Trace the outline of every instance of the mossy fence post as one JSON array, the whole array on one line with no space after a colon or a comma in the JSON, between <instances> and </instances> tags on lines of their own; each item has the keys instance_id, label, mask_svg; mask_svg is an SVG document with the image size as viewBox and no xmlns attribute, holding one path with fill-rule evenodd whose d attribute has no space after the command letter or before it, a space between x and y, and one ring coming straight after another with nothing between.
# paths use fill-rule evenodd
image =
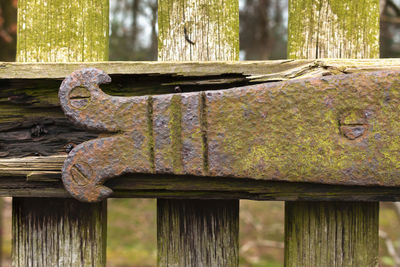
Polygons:
<instances>
[{"instance_id":1,"label":"mossy fence post","mask_svg":"<svg viewBox=\"0 0 400 267\"><path fill-rule=\"evenodd\" d=\"M12 256L12 266L105 266L106 232L106 202L95 204L81 203L74 199L38 198L14 198L12 213L12 233L13 237ZM17 62L61 62L84 61L103 61L108 59L108 33L109 5L108 0L93 0L55 1L41 0L37 1L19 0L18 6Z\"/></svg>"},{"instance_id":2,"label":"mossy fence post","mask_svg":"<svg viewBox=\"0 0 400 267\"><path fill-rule=\"evenodd\" d=\"M13 198L13 266L105 266L106 232L106 202L95 204L81 203L73 199L39 198ZM379 202L314 202L294 201L285 203L285 266L376 266L378 262L378 224ZM108 59L108 0L77 1L19 0L18 5L18 25L17 62L47 62L102 61ZM239 199L207 200L183 199L158 199L157 208L158 266L238 266ZM289 0L289 57L294 59L334 57L341 58L377 58L379 49L379 0ZM238 0L187 0L167 1L159 0L159 61L221 60L226 61L238 60L239 48L239 23ZM203 171L207 173L208 147L202 148L205 156ZM207 141L207 125L203 125L202 137Z\"/></svg>"},{"instance_id":3,"label":"mossy fence post","mask_svg":"<svg viewBox=\"0 0 400 267\"><path fill-rule=\"evenodd\" d=\"M307 202L295 201L286 203L285 210L285 266L302 266L306 267L323 266L378 266L378 244L379 202ZM289 0L289 13L288 56L292 59L342 58L379 58L379 0Z\"/></svg>"},{"instance_id":4,"label":"mossy fence post","mask_svg":"<svg viewBox=\"0 0 400 267\"><path fill-rule=\"evenodd\" d=\"M157 206L158 266L238 266L239 200L235 200L158 199ZM239 52L239 23L238 0L190 0L168 1L158 0L159 30L158 57L159 61L227 61L238 60Z\"/></svg>"}]
</instances>

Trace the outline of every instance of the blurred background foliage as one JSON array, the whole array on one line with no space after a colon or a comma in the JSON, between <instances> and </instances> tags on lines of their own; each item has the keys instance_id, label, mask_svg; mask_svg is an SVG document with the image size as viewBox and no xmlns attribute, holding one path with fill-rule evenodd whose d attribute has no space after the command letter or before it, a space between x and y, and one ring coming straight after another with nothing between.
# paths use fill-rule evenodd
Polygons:
<instances>
[{"instance_id":1,"label":"blurred background foliage","mask_svg":"<svg viewBox=\"0 0 400 267\"><path fill-rule=\"evenodd\" d=\"M113 267L144 266L156 266L156 199L109 199L108 228L107 266ZM110 60L157 60L157 0L110 0ZM243 200L240 204L240 265L272 267L283 266L284 203L280 202L260 202ZM249 60L286 59L287 29L287 1L277 0L239 0L240 8L240 60ZM391 266L400 267L400 203L382 203L380 217L380 266ZM381 57L400 57L400 0L381 0ZM0 61L15 61L16 34L17 0L0 0ZM1 213L2 258L3 266L10 266L11 238L11 198L4 198Z\"/></svg>"}]
</instances>

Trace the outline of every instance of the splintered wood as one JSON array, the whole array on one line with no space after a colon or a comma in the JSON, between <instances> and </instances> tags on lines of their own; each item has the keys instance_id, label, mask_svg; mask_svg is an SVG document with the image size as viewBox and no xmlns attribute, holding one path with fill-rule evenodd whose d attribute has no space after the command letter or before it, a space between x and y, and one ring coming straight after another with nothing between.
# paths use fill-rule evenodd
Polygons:
<instances>
[{"instance_id":1,"label":"splintered wood","mask_svg":"<svg viewBox=\"0 0 400 267\"><path fill-rule=\"evenodd\" d=\"M70 152L64 164L62 177L67 190L75 197L84 201L100 201L113 192L102 184L108 179L126 173L145 173L244 178L271 180L321 183L327 184L400 186L400 180L396 179L400 173L397 167L398 135L400 129L398 124L400 85L400 71L388 71L335 75L325 77L255 85L222 90L140 97L113 97L102 92L98 85L112 80L104 72L91 68L78 70L66 78L60 88L60 103L67 117L77 125L88 129L111 132L115 134L81 143ZM76 88L80 94L73 94Z\"/></svg>"}]
</instances>

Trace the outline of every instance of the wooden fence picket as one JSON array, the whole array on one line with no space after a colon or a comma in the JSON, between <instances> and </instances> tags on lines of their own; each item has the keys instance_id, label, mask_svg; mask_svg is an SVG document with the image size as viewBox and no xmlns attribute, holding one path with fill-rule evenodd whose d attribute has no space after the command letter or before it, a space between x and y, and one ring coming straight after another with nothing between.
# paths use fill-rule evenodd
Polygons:
<instances>
[{"instance_id":1,"label":"wooden fence picket","mask_svg":"<svg viewBox=\"0 0 400 267\"><path fill-rule=\"evenodd\" d=\"M54 198L13 198L12 227L12 265L16 267L39 266L105 266L106 256L106 241L107 205L106 201L94 204L82 203L74 199ZM18 8L17 62L42 62L103 61L108 59L108 30L109 8L108 0L41 1L19 0ZM28 118L32 114L23 114Z\"/></svg>"},{"instance_id":2,"label":"wooden fence picket","mask_svg":"<svg viewBox=\"0 0 400 267\"><path fill-rule=\"evenodd\" d=\"M238 241L239 227L239 200L218 200L184 199L157 199L157 212L158 266L239 266L239 245ZM160 0L158 8L159 26L159 45L158 58L162 61L229 61L238 60L239 54L239 25L238 0L185 0L168 2ZM174 143L172 134L171 139Z\"/></svg>"},{"instance_id":3,"label":"wooden fence picket","mask_svg":"<svg viewBox=\"0 0 400 267\"><path fill-rule=\"evenodd\" d=\"M379 201L400 200L396 179L398 158L388 159L380 154L382 146L386 153L392 153L386 142L396 143L399 128L396 120L399 110L392 101L388 119L384 116L374 118L387 139L374 146L368 147L371 158L379 154L378 171L366 159L355 167L331 169L330 177L320 178L329 166L321 164L308 176L294 168L285 174L288 162L301 169L321 162L322 150L335 150L336 154L350 152L353 160L365 152L355 140L343 150L340 120L330 119L331 127L323 127L328 121L316 121L331 142L316 153L312 146L303 154L320 158L298 163L299 153L291 147L302 147L303 134L312 139L303 128L300 134L289 132L300 124L313 125L314 113L302 110L307 119L290 117L284 126L276 113L286 113L279 109L264 111L267 102L273 107L290 106L295 114L299 110L287 94L291 90L301 94L299 102L308 104L309 98L314 98L314 91L306 95L302 89L312 84L320 93L322 79L330 86L327 75L384 70L391 71L359 76L333 76L344 80L350 77L368 77L374 84L371 103L379 108L382 100L379 89L383 83L375 82L375 77L382 77L391 90L399 91L393 81L399 77L400 60L372 60L379 57L379 0L289 0L289 17L288 56L294 60L271 62L233 62L239 60L239 0L186 0L172 1L158 0L158 58L160 62L107 63L108 57L109 0L76 0L72 1L20 0L18 6L17 62L33 64L0 63L0 88L7 92L0 100L14 109L2 109L4 138L11 138L10 129L30 142L44 142L37 150L20 144L13 138L8 144L11 150L2 154L5 158L0 160L0 196L13 196L12 263L14 267L37 266L106 266L107 201L91 204L71 199L60 180L60 170L67 153L60 153L62 146L70 145L70 138L58 133L70 129L73 140L82 142L99 136L73 127L64 117L56 92L60 79L83 67L98 67L122 83L109 86L125 95L180 93L182 84L194 92L206 89L222 89L264 82L281 81L306 77L318 77L313 80L234 89L229 99L224 92L209 92L196 95L196 107L191 110L190 122L183 126L181 96L170 96L178 101L155 103L156 97L142 98L141 134L133 126L125 133L116 126L110 132L121 135L108 143L114 155L120 153L112 143L127 139L127 155L146 138L146 161L148 173L134 173L130 164L126 169L133 173L109 181L107 186L114 190L113 197L157 197L157 241L159 266L239 266L239 199L272 200L285 200L285 267L344 266L378 266ZM198 118L197 132L189 132L190 144L196 152L193 166L185 157L182 129L191 125L193 117ZM261 127L261 137L253 142L241 143L252 131L239 131L243 120L249 123L247 129L264 124L271 128ZM78 170L78 176L93 180L92 188L71 178L79 187L81 200L90 189L102 188L98 181ZM115 158L97 161L106 163L104 179L115 173ZM219 110L234 103L225 113L244 113L230 117L229 123L219 119ZM242 162L241 158L249 153L254 151L252 159L236 166L214 166L228 162ZM37 102L20 105L14 96L29 96ZM317 110L323 110L333 103L322 101L316 93ZM129 100L114 99L114 103L125 119L131 124L131 114L122 114L117 102ZM233 125L234 134L226 143L227 125ZM46 120L55 131L49 134L41 120ZM364 132L369 122L365 119L358 123ZM281 132L292 138L289 142L281 142ZM200 169L201 178L196 173L184 170L191 167ZM332 114L342 116L342 111L332 105ZM220 157L214 162L210 161L211 150ZM354 95L344 90L339 93L354 99ZM157 126L153 119L161 117L165 120ZM206 106L209 97L219 104ZM353 174L355 169L370 176L366 179L358 173ZM106 150L100 149L92 154L92 159ZM86 94L78 103L88 103ZM124 154L125 162L136 163ZM103 138L96 145L103 149ZM191 63L178 61L216 61ZM328 57L342 58L343 60L322 59ZM213 94L220 94L221 98L211 98ZM214 143L208 147L213 133ZM50 66L38 62L53 62ZM137 136L144 138L135 144ZM66 62L92 62L66 64ZM344 161L334 161L338 166ZM236 176L236 169L243 173ZM282 154L291 152L287 158Z\"/></svg>"},{"instance_id":4,"label":"wooden fence picket","mask_svg":"<svg viewBox=\"0 0 400 267\"><path fill-rule=\"evenodd\" d=\"M285 267L302 266L306 267L321 266L378 266L379 224L379 202L312 202L290 201L285 203ZM288 54L291 59L346 58L379 58L379 0L356 1L348 0L320 0L316 1L298 0L289 0L288 47Z\"/></svg>"}]
</instances>

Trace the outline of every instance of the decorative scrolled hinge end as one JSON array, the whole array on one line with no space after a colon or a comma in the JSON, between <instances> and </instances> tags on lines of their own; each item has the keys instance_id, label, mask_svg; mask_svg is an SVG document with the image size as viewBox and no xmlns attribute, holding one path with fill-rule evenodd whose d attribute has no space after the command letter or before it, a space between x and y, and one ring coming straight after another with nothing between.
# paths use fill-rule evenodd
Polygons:
<instances>
[{"instance_id":1,"label":"decorative scrolled hinge end","mask_svg":"<svg viewBox=\"0 0 400 267\"><path fill-rule=\"evenodd\" d=\"M60 87L59 95L61 106L67 118L80 127L92 130L105 131L115 131L115 125L108 123L108 118L100 112L101 108L100 104L112 101L112 97L103 93L98 85L111 82L111 78L103 71L93 68L86 68L74 72L65 78ZM107 157L103 160L101 156L103 150L109 149L114 143L113 138L108 138L108 141L100 138L84 142L70 151L62 169L62 180L67 191L75 198L84 202L98 202L106 198L111 195L113 191L102 184L112 175L101 169L106 168L111 164ZM101 170L96 170L95 166ZM114 155L108 156L112 158Z\"/></svg>"},{"instance_id":2,"label":"decorative scrolled hinge end","mask_svg":"<svg viewBox=\"0 0 400 267\"><path fill-rule=\"evenodd\" d=\"M84 149L84 145L75 147L78 150L72 150L65 161L62 170L62 180L64 185L67 190L72 196L80 201L85 202L98 202L103 200L110 196L113 192L111 189L101 184L105 181L96 179L94 170L87 162L79 160L80 156L75 156Z\"/></svg>"}]
</instances>

